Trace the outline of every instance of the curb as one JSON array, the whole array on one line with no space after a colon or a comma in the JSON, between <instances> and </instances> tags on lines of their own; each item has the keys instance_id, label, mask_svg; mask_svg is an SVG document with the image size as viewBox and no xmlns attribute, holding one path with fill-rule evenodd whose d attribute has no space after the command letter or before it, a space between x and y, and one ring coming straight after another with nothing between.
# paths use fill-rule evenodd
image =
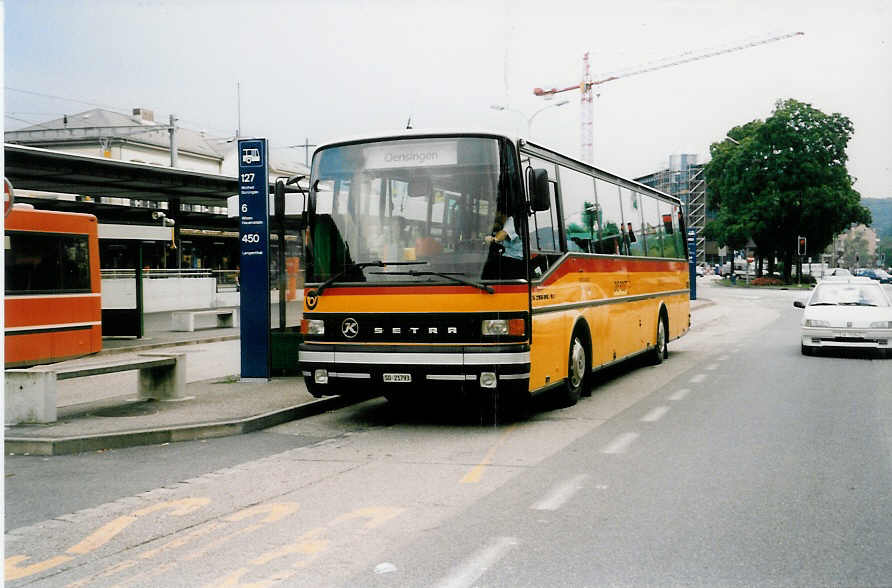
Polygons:
<instances>
[{"instance_id":1,"label":"curb","mask_svg":"<svg viewBox=\"0 0 892 588\"><path fill-rule=\"evenodd\" d=\"M146 429L76 437L43 438L25 437L6 437L4 446L6 454L29 454L33 456L55 456L110 449L117 449L140 446L215 438L249 433L291 421L316 415L366 400L366 396L350 397L333 396L255 416L212 423L191 424L167 428Z\"/></svg>"},{"instance_id":2,"label":"curb","mask_svg":"<svg viewBox=\"0 0 892 588\"><path fill-rule=\"evenodd\" d=\"M692 308L691 310L692 314L693 312L702 308L708 307L716 304L715 300L704 298L698 298L697 300L698 304L697 304L696 308Z\"/></svg>"}]
</instances>

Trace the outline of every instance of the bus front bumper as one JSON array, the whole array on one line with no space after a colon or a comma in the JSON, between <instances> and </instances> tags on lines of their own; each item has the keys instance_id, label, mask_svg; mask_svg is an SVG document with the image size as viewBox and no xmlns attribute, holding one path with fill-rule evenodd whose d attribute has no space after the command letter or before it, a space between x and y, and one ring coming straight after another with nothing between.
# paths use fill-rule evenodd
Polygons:
<instances>
[{"instance_id":1,"label":"bus front bumper","mask_svg":"<svg viewBox=\"0 0 892 588\"><path fill-rule=\"evenodd\" d=\"M315 393L322 395L354 392L365 394L377 391L386 394L394 388L404 389L440 386L467 389L528 388L530 368L530 352L528 344L518 344L491 346L407 346L365 347L313 344L303 343L299 349L299 360L302 374ZM370 390L369 385L373 386L376 390Z\"/></svg>"}]
</instances>

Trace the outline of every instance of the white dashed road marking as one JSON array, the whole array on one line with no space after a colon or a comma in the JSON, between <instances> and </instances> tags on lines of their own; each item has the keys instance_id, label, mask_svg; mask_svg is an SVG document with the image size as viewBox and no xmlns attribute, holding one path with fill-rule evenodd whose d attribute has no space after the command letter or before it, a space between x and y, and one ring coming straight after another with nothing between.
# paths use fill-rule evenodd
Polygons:
<instances>
[{"instance_id":1,"label":"white dashed road marking","mask_svg":"<svg viewBox=\"0 0 892 588\"><path fill-rule=\"evenodd\" d=\"M707 376L704 374L698 374L694 376L693 376L690 381L692 383L701 383L706 380Z\"/></svg>"},{"instance_id":2,"label":"white dashed road marking","mask_svg":"<svg viewBox=\"0 0 892 588\"><path fill-rule=\"evenodd\" d=\"M686 388L682 388L677 391L670 396L669 395L669 399L674 401L678 401L683 399L689 394L690 390Z\"/></svg>"},{"instance_id":3,"label":"white dashed road marking","mask_svg":"<svg viewBox=\"0 0 892 588\"><path fill-rule=\"evenodd\" d=\"M670 409L668 406L658 406L648 412L645 416L641 418L641 422L655 422L661 419Z\"/></svg>"},{"instance_id":4,"label":"white dashed road marking","mask_svg":"<svg viewBox=\"0 0 892 588\"><path fill-rule=\"evenodd\" d=\"M492 539L489 544L451 572L445 579L435 585L439 588L466 588L471 586L493 565L519 544L518 539L511 537L500 537Z\"/></svg>"},{"instance_id":5,"label":"white dashed road marking","mask_svg":"<svg viewBox=\"0 0 892 588\"><path fill-rule=\"evenodd\" d=\"M629 445L639 437L639 433L628 432L619 435L600 451L601 453L610 454L617 454L625 452Z\"/></svg>"},{"instance_id":6,"label":"white dashed road marking","mask_svg":"<svg viewBox=\"0 0 892 588\"><path fill-rule=\"evenodd\" d=\"M553 511L558 509L562 506L577 492L583 487L585 481L589 476L585 474L581 474L556 486L542 499L530 507L534 510L548 510Z\"/></svg>"}]
</instances>

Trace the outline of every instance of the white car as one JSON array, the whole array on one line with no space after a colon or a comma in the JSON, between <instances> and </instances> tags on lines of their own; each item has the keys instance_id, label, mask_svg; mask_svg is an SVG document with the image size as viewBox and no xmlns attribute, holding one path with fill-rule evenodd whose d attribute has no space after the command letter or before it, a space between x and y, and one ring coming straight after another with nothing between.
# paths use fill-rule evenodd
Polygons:
<instances>
[{"instance_id":1,"label":"white car","mask_svg":"<svg viewBox=\"0 0 892 588\"><path fill-rule=\"evenodd\" d=\"M878 350L888 356L892 347L892 304L880 284L868 278L851 277L847 278L838 277L819 282L806 303L795 301L794 306L805 309L801 323L801 350L804 355L810 355L816 350L825 348Z\"/></svg>"}]
</instances>

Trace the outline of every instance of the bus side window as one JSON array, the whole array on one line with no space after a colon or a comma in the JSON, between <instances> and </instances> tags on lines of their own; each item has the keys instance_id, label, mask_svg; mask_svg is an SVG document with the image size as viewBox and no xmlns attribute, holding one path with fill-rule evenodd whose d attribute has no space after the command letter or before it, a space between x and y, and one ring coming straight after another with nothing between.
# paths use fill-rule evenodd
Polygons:
<instances>
[{"instance_id":1,"label":"bus side window","mask_svg":"<svg viewBox=\"0 0 892 588\"><path fill-rule=\"evenodd\" d=\"M597 221L601 228L600 236L595 247L595 252L610 255L619 255L624 253L621 234L622 218L617 186L604 180L596 179L597 199Z\"/></svg>"},{"instance_id":2,"label":"bus side window","mask_svg":"<svg viewBox=\"0 0 892 588\"><path fill-rule=\"evenodd\" d=\"M642 236L641 208L637 193L625 188L620 188L622 206L622 210L626 231L626 240L629 254L635 256L641 256L645 254L644 247L644 240L638 237Z\"/></svg>"},{"instance_id":3,"label":"bus side window","mask_svg":"<svg viewBox=\"0 0 892 588\"><path fill-rule=\"evenodd\" d=\"M659 201L651 196L643 194L639 194L639 200L642 206L642 212L643 226L647 257L664 257L664 249L662 223L659 206Z\"/></svg>"},{"instance_id":4,"label":"bus side window","mask_svg":"<svg viewBox=\"0 0 892 588\"><path fill-rule=\"evenodd\" d=\"M598 227L595 213L596 209L595 186L594 178L570 168L560 166L560 192L562 203L562 211L568 251L594 252L593 246L598 234Z\"/></svg>"}]
</instances>

